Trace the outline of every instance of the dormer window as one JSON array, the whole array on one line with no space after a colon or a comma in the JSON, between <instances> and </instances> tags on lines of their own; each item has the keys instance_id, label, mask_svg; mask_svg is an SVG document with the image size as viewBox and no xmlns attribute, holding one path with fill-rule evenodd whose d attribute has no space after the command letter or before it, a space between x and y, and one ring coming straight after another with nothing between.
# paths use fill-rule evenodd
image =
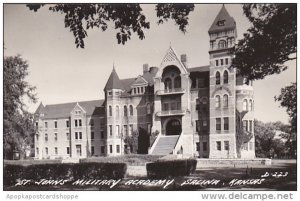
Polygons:
<instances>
[{"instance_id":1,"label":"dormer window","mask_svg":"<svg viewBox=\"0 0 300 201\"><path fill-rule=\"evenodd\" d=\"M217 22L217 25L220 26L225 26L225 20L221 20Z\"/></svg>"},{"instance_id":2,"label":"dormer window","mask_svg":"<svg viewBox=\"0 0 300 201\"><path fill-rule=\"evenodd\" d=\"M108 95L111 96L112 95L112 91L108 91Z\"/></svg>"}]
</instances>

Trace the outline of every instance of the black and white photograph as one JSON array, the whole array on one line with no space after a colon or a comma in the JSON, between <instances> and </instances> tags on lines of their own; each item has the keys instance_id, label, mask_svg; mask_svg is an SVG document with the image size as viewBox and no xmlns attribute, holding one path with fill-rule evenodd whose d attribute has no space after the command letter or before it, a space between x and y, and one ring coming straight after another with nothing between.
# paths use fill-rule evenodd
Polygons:
<instances>
[{"instance_id":1,"label":"black and white photograph","mask_svg":"<svg viewBox=\"0 0 300 201\"><path fill-rule=\"evenodd\" d=\"M3 9L3 192L74 191L87 191L101 195L101 191L198 191L210 193L198 199L256 199L250 196L252 191L261 192L272 191L267 199L292 200L292 192L297 190L297 3L292 3L133 3L15 3L3 2ZM247 197L239 197L238 192L248 192ZM258 196L259 201L267 198Z\"/></svg>"}]
</instances>

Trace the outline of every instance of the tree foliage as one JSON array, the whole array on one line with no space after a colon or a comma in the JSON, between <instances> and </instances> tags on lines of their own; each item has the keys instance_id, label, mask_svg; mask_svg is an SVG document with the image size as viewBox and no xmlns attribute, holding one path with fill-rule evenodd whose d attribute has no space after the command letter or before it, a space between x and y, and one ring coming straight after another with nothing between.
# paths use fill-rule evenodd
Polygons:
<instances>
[{"instance_id":1,"label":"tree foliage","mask_svg":"<svg viewBox=\"0 0 300 201\"><path fill-rule=\"evenodd\" d=\"M77 48L79 47L84 48L85 44L84 39L88 36L87 31L89 29L98 28L103 31L107 30L109 23L113 23L114 27L117 31L116 36L118 44L125 44L129 39L130 41L132 35L136 34L142 41L145 37L144 31L150 28L150 22L147 21L145 16L142 11L140 4L134 3L122 4L52 4L48 7L50 11L62 13L65 17L64 19L65 27L70 29L75 38L75 43ZM156 4L156 10L158 19L158 24L161 24L169 19L174 20L176 25L178 25L180 30L185 33L188 22L188 14L195 9L193 4ZM27 4L30 10L36 11L46 4Z\"/></svg>"},{"instance_id":2,"label":"tree foliage","mask_svg":"<svg viewBox=\"0 0 300 201\"><path fill-rule=\"evenodd\" d=\"M245 15L252 25L244 35L243 39L239 41L234 50L235 58L233 59L232 66L238 69L239 74L247 78L248 81L251 80L263 79L267 75L277 74L287 69L285 62L296 59L295 54L297 50L297 4L243 4L243 10Z\"/></svg>"},{"instance_id":3,"label":"tree foliage","mask_svg":"<svg viewBox=\"0 0 300 201\"><path fill-rule=\"evenodd\" d=\"M293 133L296 133L297 129L297 87L296 83L293 83L289 86L287 86L281 89L281 94L277 96L275 96L275 101L278 101L282 107L285 107L288 114L289 115Z\"/></svg>"},{"instance_id":4,"label":"tree foliage","mask_svg":"<svg viewBox=\"0 0 300 201\"><path fill-rule=\"evenodd\" d=\"M3 101L4 107L3 116L4 138L4 154L5 158L11 158L13 150L17 150L23 152L30 146L32 145L33 141L34 128L33 125L33 115L27 112L25 107L24 100L25 97L31 101L36 103L36 96L34 93L35 87L32 87L25 79L28 75L28 66L27 62L23 60L20 56L11 56L9 57L4 57L3 75L4 79L4 84L3 89L4 97Z\"/></svg>"}]
</instances>

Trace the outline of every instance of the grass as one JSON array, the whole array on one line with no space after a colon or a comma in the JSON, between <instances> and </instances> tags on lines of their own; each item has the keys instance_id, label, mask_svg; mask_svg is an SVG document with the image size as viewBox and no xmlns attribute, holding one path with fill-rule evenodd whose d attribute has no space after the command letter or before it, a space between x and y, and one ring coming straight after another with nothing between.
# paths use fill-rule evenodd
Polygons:
<instances>
[{"instance_id":1,"label":"grass","mask_svg":"<svg viewBox=\"0 0 300 201\"><path fill-rule=\"evenodd\" d=\"M117 156L101 157L93 157L89 158L81 159L80 160L81 163L92 162L97 162L116 163L126 163L127 165L134 166L142 166L146 164L148 162L152 162L158 160L158 159L163 156L151 155L132 154L130 155ZM42 164L46 164L61 163L61 159L45 159L41 160L4 160L4 164L25 165Z\"/></svg>"},{"instance_id":2,"label":"grass","mask_svg":"<svg viewBox=\"0 0 300 201\"><path fill-rule=\"evenodd\" d=\"M119 163L126 163L127 165L134 166L142 166L146 164L148 162L153 162L158 160L158 159L163 156L151 155L144 155L136 154L133 154L129 155L118 156L104 157L98 157L82 159L81 158L80 162L100 162Z\"/></svg>"}]
</instances>

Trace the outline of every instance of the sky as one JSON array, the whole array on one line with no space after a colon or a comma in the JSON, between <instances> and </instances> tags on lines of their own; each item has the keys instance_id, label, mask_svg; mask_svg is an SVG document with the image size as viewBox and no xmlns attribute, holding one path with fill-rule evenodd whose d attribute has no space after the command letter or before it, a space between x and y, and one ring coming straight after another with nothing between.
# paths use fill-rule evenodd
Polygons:
<instances>
[{"instance_id":1,"label":"sky","mask_svg":"<svg viewBox=\"0 0 300 201\"><path fill-rule=\"evenodd\" d=\"M152 3L142 5L143 12L150 23L150 29L145 31L145 39L141 40L135 36L124 45L117 44L116 32L111 25L105 32L97 29L88 30L88 36L85 40L85 49L76 48L73 35L64 25L64 16L59 13L50 12L46 6L35 12L31 11L23 4L5 4L4 9L4 41L5 47L4 56L11 56L19 54L29 63L29 75L26 80L32 85L37 87L36 91L39 102L35 104L27 102L29 111L34 112L41 101L44 105L51 104L100 99L104 98L103 89L114 65L120 79L135 77L142 74L142 66L147 63L151 66L159 66L170 44L178 54L187 54L189 67L195 67L209 64L209 41L208 30L217 14L221 8L222 4L198 4L190 15L188 31L185 35L181 32L172 20L157 26L158 19L155 13L155 7ZM284 108L279 107L279 103L274 101L274 96L280 94L280 89L296 81L296 61L287 63L289 69L278 75L269 76L262 80L254 82L255 118L264 122L277 121L288 122L288 116ZM237 25L238 39L242 38L250 24L243 14L241 4L225 4L226 8L231 16L235 19Z\"/></svg>"}]
</instances>

